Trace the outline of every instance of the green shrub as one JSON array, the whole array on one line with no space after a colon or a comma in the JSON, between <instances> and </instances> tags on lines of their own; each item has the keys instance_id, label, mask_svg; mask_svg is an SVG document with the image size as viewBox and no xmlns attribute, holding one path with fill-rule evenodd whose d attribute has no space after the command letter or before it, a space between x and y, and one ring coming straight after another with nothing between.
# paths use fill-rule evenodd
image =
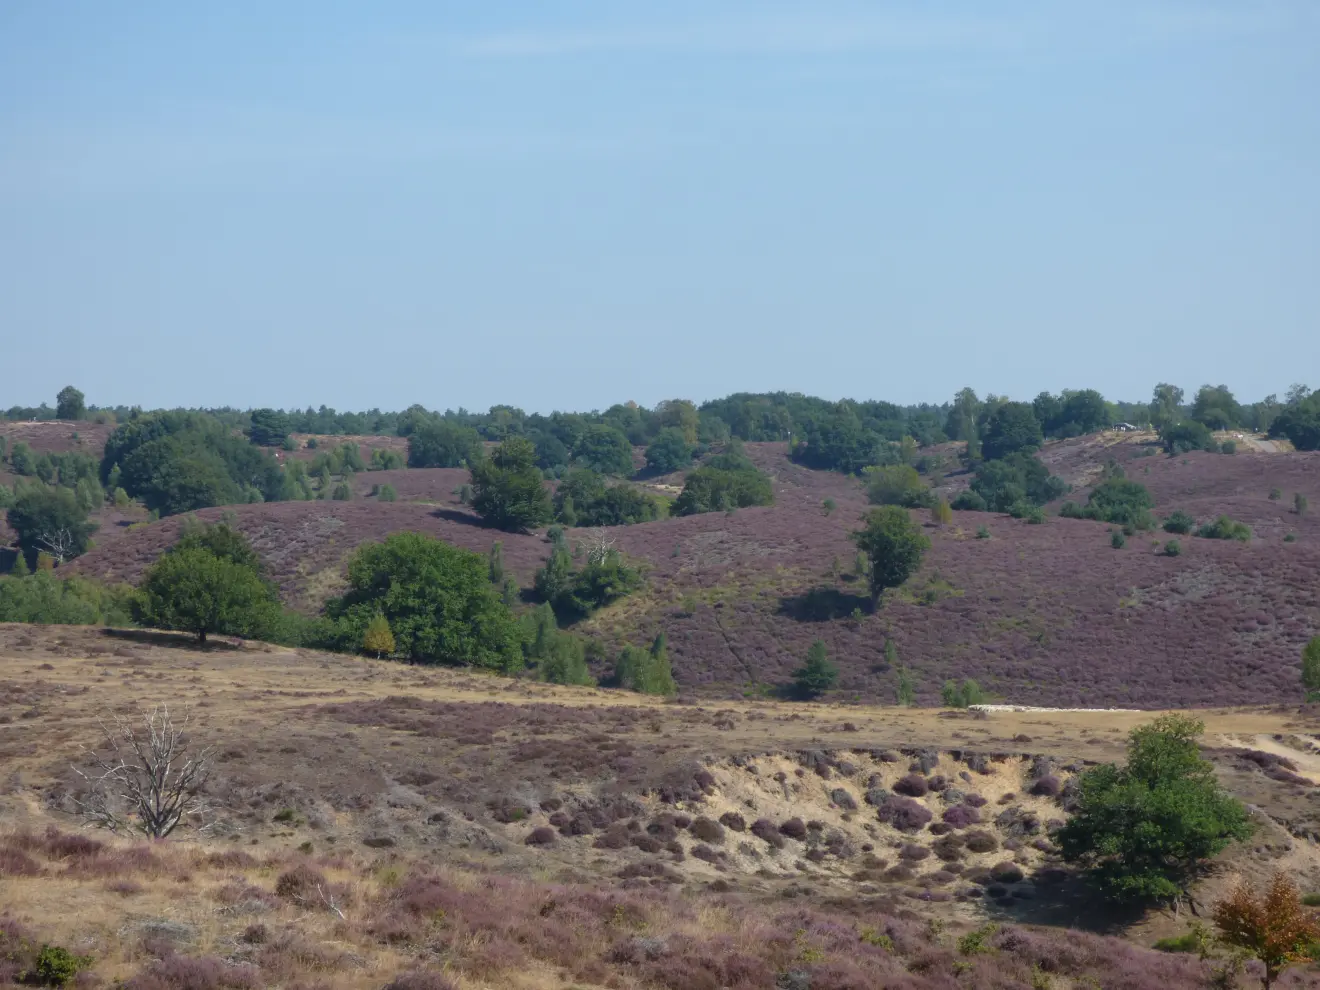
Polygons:
<instances>
[{"instance_id":1,"label":"green shrub","mask_svg":"<svg viewBox=\"0 0 1320 990\"><path fill-rule=\"evenodd\" d=\"M1245 542L1250 540L1252 536L1250 528L1245 524L1233 520L1225 515L1221 515L1211 523L1204 524L1197 529L1196 535L1202 538L1227 540L1231 539Z\"/></svg>"},{"instance_id":2,"label":"green shrub","mask_svg":"<svg viewBox=\"0 0 1320 990\"><path fill-rule=\"evenodd\" d=\"M1283 539L1285 543L1290 543L1295 542L1297 538L1295 533L1290 532L1285 535Z\"/></svg>"},{"instance_id":3,"label":"green shrub","mask_svg":"<svg viewBox=\"0 0 1320 990\"><path fill-rule=\"evenodd\" d=\"M977 530L975 535L977 539L991 539L991 534L986 526L982 525Z\"/></svg>"},{"instance_id":4,"label":"green shrub","mask_svg":"<svg viewBox=\"0 0 1320 990\"><path fill-rule=\"evenodd\" d=\"M1271 489L1268 496L1269 500L1276 501L1281 499L1282 493L1280 489L1276 487Z\"/></svg>"},{"instance_id":5,"label":"green shrub","mask_svg":"<svg viewBox=\"0 0 1320 990\"><path fill-rule=\"evenodd\" d=\"M77 956L60 946L43 945L38 954L33 975L40 986L64 987L74 980L80 972L90 967L93 962L92 956Z\"/></svg>"},{"instance_id":6,"label":"green shrub","mask_svg":"<svg viewBox=\"0 0 1320 990\"><path fill-rule=\"evenodd\" d=\"M966 489L958 494L951 503L951 508L957 511L987 511L987 503L978 493L970 489Z\"/></svg>"},{"instance_id":7,"label":"green shrub","mask_svg":"<svg viewBox=\"0 0 1320 990\"><path fill-rule=\"evenodd\" d=\"M1160 435L1166 451L1172 456L1196 450L1209 451L1217 451L1218 447L1209 428L1203 424L1194 420L1185 420L1165 428Z\"/></svg>"},{"instance_id":8,"label":"green shrub","mask_svg":"<svg viewBox=\"0 0 1320 990\"><path fill-rule=\"evenodd\" d=\"M0 580L0 622L13 622L43 624L125 626L131 624L132 589L126 586L107 586L90 579L76 576L62 579L48 569L29 574L20 554L9 577Z\"/></svg>"},{"instance_id":9,"label":"green shrub","mask_svg":"<svg viewBox=\"0 0 1320 990\"><path fill-rule=\"evenodd\" d=\"M1227 455L1232 455L1236 454L1237 446L1235 440L1229 439L1222 442L1220 446L1220 453Z\"/></svg>"},{"instance_id":10,"label":"green shrub","mask_svg":"<svg viewBox=\"0 0 1320 990\"><path fill-rule=\"evenodd\" d=\"M386 484L379 487L376 498L382 502L392 502L396 501L397 496L395 488L392 485Z\"/></svg>"},{"instance_id":11,"label":"green shrub","mask_svg":"<svg viewBox=\"0 0 1320 990\"><path fill-rule=\"evenodd\" d=\"M750 465L731 470L713 466L717 458L690 472L687 476L683 490L673 505L674 515L686 515L773 504L774 499L772 485L768 477Z\"/></svg>"},{"instance_id":12,"label":"green shrub","mask_svg":"<svg viewBox=\"0 0 1320 990\"><path fill-rule=\"evenodd\" d=\"M1086 506L1081 512L1084 517L1105 522L1127 525L1143 530L1153 528L1154 521L1149 512L1155 503L1148 490L1141 484L1119 476L1113 476L1094 488Z\"/></svg>"},{"instance_id":13,"label":"green shrub","mask_svg":"<svg viewBox=\"0 0 1320 990\"><path fill-rule=\"evenodd\" d=\"M1060 517L1067 518L1080 519L1085 518L1082 508L1079 504L1071 500L1067 500L1060 506L1058 514Z\"/></svg>"},{"instance_id":14,"label":"green shrub","mask_svg":"<svg viewBox=\"0 0 1320 990\"><path fill-rule=\"evenodd\" d=\"M1164 546L1164 554L1171 557L1176 557L1180 555L1182 550L1180 542L1175 539L1167 542Z\"/></svg>"},{"instance_id":15,"label":"green shrub","mask_svg":"<svg viewBox=\"0 0 1320 990\"><path fill-rule=\"evenodd\" d=\"M1111 531L1111 546L1115 549L1123 549L1126 543L1126 538L1120 530Z\"/></svg>"},{"instance_id":16,"label":"green shrub","mask_svg":"<svg viewBox=\"0 0 1320 990\"><path fill-rule=\"evenodd\" d=\"M1307 511L1309 506L1309 502L1306 496L1300 493L1295 493L1294 498L1294 512L1298 515L1304 515Z\"/></svg>"},{"instance_id":17,"label":"green shrub","mask_svg":"<svg viewBox=\"0 0 1320 990\"><path fill-rule=\"evenodd\" d=\"M627 645L623 648L616 663L614 681L618 686L643 693L667 696L672 696L677 690L671 671L667 653L665 636L662 632L655 638L649 651Z\"/></svg>"},{"instance_id":18,"label":"green shrub","mask_svg":"<svg viewBox=\"0 0 1320 990\"><path fill-rule=\"evenodd\" d=\"M1196 953L1200 951L1205 941L1204 936L1196 932L1189 932L1184 935L1160 939L1154 943L1153 948L1158 951L1169 953Z\"/></svg>"},{"instance_id":19,"label":"green shrub","mask_svg":"<svg viewBox=\"0 0 1320 990\"><path fill-rule=\"evenodd\" d=\"M351 501L353 496L352 490L349 484L345 482L341 482L333 488L332 496L332 500L339 501Z\"/></svg>"},{"instance_id":20,"label":"green shrub","mask_svg":"<svg viewBox=\"0 0 1320 990\"><path fill-rule=\"evenodd\" d=\"M1196 526L1196 521L1192 516L1182 510L1176 510L1163 522L1163 528L1166 532L1184 535L1190 534Z\"/></svg>"},{"instance_id":21,"label":"green shrub","mask_svg":"<svg viewBox=\"0 0 1320 990\"><path fill-rule=\"evenodd\" d=\"M866 468L868 483L868 496L871 503L878 505L892 505L912 508L927 507L931 501L930 489L914 467L904 464Z\"/></svg>"},{"instance_id":22,"label":"green shrub","mask_svg":"<svg viewBox=\"0 0 1320 990\"><path fill-rule=\"evenodd\" d=\"M1320 893L1307 893L1302 895L1301 902L1304 906L1313 907L1320 906Z\"/></svg>"},{"instance_id":23,"label":"green shrub","mask_svg":"<svg viewBox=\"0 0 1320 990\"><path fill-rule=\"evenodd\" d=\"M984 703L985 697L977 682L971 679L964 679L960 686L955 680L947 680L941 690L941 698L944 706L954 708L963 708Z\"/></svg>"}]
</instances>

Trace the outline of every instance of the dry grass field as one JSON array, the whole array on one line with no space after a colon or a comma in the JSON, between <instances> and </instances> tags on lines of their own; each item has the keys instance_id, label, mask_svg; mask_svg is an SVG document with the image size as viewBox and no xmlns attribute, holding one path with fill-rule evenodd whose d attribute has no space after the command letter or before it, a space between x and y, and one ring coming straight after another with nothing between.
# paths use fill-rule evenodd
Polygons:
<instances>
[{"instance_id":1,"label":"dry grass field","mask_svg":"<svg viewBox=\"0 0 1320 990\"><path fill-rule=\"evenodd\" d=\"M174 635L0 625L0 929L93 957L88 985L119 980L138 990L267 986L340 988L765 987L1204 987L1213 964L1144 950L1155 938L1186 931L1186 916L1120 916L1101 908L1061 862L1048 839L1049 824L1066 818L1070 780L1090 762L1121 758L1125 734L1149 712L968 712L766 702L664 703L625 693L563 687L252 644L218 643L202 651ZM1260 827L1252 842L1227 854L1196 892L1201 914L1232 877L1285 867L1308 889L1319 889L1320 714L1294 707L1207 710L1205 745L1225 784L1253 805ZM139 716L156 703L192 713L195 745L213 747L215 769L205 788L212 829L146 845L85 830L75 812L81 781L72 771L98 743L102 718ZM913 820L883 819L866 796L872 787L910 793ZM989 924L988 952L966 951L965 936ZM1299 970L1283 986L1308 986L1315 975Z\"/></svg>"}]
</instances>

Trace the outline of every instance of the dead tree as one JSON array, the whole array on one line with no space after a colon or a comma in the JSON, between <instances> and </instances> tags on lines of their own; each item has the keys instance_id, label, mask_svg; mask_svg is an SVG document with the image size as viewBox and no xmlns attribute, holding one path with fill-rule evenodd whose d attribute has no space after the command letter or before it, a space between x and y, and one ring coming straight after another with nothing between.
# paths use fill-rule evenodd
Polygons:
<instances>
[{"instance_id":1,"label":"dead tree","mask_svg":"<svg viewBox=\"0 0 1320 990\"><path fill-rule=\"evenodd\" d=\"M165 705L159 705L144 715L140 726L119 716L99 721L106 738L102 753L85 749L89 769L73 769L89 785L84 799L77 802L84 823L116 832L139 833L151 838L164 838L187 819L203 819L207 808L198 793L209 775L212 749L207 747L189 756L190 738L186 735L190 714L176 724Z\"/></svg>"},{"instance_id":2,"label":"dead tree","mask_svg":"<svg viewBox=\"0 0 1320 990\"><path fill-rule=\"evenodd\" d=\"M58 529L44 531L35 539L41 548L51 555L57 564L61 564L73 554L76 549L76 540L74 535L68 528L56 528Z\"/></svg>"},{"instance_id":3,"label":"dead tree","mask_svg":"<svg viewBox=\"0 0 1320 990\"><path fill-rule=\"evenodd\" d=\"M598 564L606 562L615 551L615 539L608 536L605 529L601 527L595 527L587 533L587 558L589 563Z\"/></svg>"}]
</instances>

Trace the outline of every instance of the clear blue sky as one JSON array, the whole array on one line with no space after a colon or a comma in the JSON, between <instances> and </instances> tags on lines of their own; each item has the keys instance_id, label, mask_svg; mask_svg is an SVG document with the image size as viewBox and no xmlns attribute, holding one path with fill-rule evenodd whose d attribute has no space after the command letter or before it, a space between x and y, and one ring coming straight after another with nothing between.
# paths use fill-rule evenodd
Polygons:
<instances>
[{"instance_id":1,"label":"clear blue sky","mask_svg":"<svg viewBox=\"0 0 1320 990\"><path fill-rule=\"evenodd\" d=\"M0 16L0 404L47 402L70 381L100 404L486 408L499 401L543 411L777 388L823 395L942 401L963 385L1025 398L1045 388L1097 387L1113 398L1145 398L1156 381L1226 383L1246 400L1320 378L1320 4L1313 0L835 3L613 2L134 2L5 0Z\"/></svg>"}]
</instances>

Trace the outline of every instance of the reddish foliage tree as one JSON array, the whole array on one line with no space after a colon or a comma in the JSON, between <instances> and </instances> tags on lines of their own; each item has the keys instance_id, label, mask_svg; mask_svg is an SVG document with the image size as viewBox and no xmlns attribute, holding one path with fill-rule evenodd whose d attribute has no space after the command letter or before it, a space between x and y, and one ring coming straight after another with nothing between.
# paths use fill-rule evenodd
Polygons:
<instances>
[{"instance_id":1,"label":"reddish foliage tree","mask_svg":"<svg viewBox=\"0 0 1320 990\"><path fill-rule=\"evenodd\" d=\"M1258 897L1246 881L1239 881L1228 897L1215 906L1213 917L1222 942L1248 951L1266 967L1262 985L1268 990L1285 967L1306 958L1306 949L1320 938L1320 925L1315 917L1303 909L1297 886L1281 872L1275 872L1264 895Z\"/></svg>"}]
</instances>

